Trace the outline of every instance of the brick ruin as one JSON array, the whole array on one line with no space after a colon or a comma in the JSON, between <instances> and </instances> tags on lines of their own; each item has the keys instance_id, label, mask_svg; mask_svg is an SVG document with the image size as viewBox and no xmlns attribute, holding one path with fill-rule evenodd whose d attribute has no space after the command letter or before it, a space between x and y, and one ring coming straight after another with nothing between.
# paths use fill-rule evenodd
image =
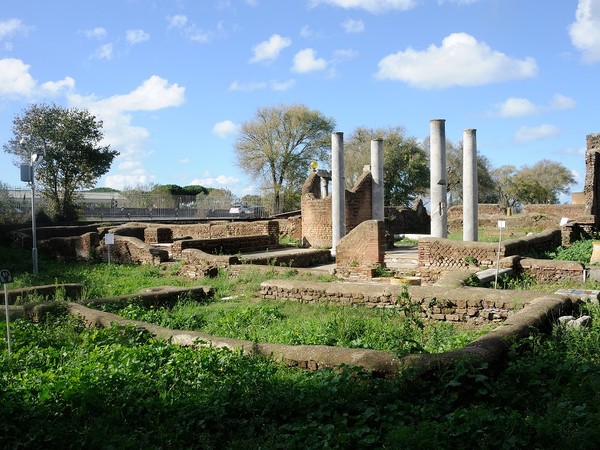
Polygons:
<instances>
[{"instance_id":1,"label":"brick ruin","mask_svg":"<svg viewBox=\"0 0 600 450\"><path fill-rule=\"evenodd\" d=\"M584 188L585 208L585 214L593 217L594 223L597 229L600 221L600 133L592 134L586 136L586 153L585 158L586 172Z\"/></svg>"}]
</instances>

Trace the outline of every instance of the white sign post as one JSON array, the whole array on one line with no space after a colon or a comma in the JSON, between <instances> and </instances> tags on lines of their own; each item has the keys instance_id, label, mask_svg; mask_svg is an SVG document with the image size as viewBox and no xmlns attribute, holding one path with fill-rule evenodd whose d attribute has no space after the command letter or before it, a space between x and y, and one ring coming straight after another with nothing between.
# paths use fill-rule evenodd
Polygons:
<instances>
[{"instance_id":1,"label":"white sign post","mask_svg":"<svg viewBox=\"0 0 600 450\"><path fill-rule=\"evenodd\" d=\"M498 220L499 236L498 248L497 255L496 269L495 280L495 284L494 288L497 289L498 283L499 264L501 248L502 234L502 230L506 227L506 223L505 220Z\"/></svg>"},{"instance_id":2,"label":"white sign post","mask_svg":"<svg viewBox=\"0 0 600 450\"><path fill-rule=\"evenodd\" d=\"M8 354L11 355L11 347L9 318L9 313L8 302L9 300L7 284L13 281L12 275L8 269L0 269L0 281L3 285L4 291L4 295L5 311L7 335Z\"/></svg>"},{"instance_id":3,"label":"white sign post","mask_svg":"<svg viewBox=\"0 0 600 450\"><path fill-rule=\"evenodd\" d=\"M107 246L108 264L112 263L111 262L111 247L114 243L115 238L113 233L107 233L105 236L105 243Z\"/></svg>"}]
</instances>

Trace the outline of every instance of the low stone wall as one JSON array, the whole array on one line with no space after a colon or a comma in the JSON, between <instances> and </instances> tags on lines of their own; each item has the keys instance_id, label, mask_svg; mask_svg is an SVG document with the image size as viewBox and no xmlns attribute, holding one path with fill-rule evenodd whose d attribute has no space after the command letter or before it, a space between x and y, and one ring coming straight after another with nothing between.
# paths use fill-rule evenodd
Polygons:
<instances>
[{"instance_id":1,"label":"low stone wall","mask_svg":"<svg viewBox=\"0 0 600 450\"><path fill-rule=\"evenodd\" d=\"M278 248L278 241L274 240L272 235L256 235L254 236L226 237L222 238L200 239L188 239L174 242L172 249L173 255L179 256L183 250L192 248L200 250L204 252L216 255L221 254L234 254L247 252L260 251L271 248Z\"/></svg>"},{"instance_id":2,"label":"low stone wall","mask_svg":"<svg viewBox=\"0 0 600 450\"><path fill-rule=\"evenodd\" d=\"M578 262L572 261L546 260L542 259L523 258L519 260L516 269L521 273L534 279L540 283L551 283L566 280L570 280L578 282L583 282L585 269L584 265Z\"/></svg>"},{"instance_id":3,"label":"low stone wall","mask_svg":"<svg viewBox=\"0 0 600 450\"><path fill-rule=\"evenodd\" d=\"M585 204L529 204L523 206L523 211L526 213L532 213L552 215L560 218L565 217L572 219L575 219L581 216L585 215Z\"/></svg>"},{"instance_id":4,"label":"low stone wall","mask_svg":"<svg viewBox=\"0 0 600 450\"><path fill-rule=\"evenodd\" d=\"M556 249L561 245L561 230L555 229L522 238L504 241L498 250L498 243L488 242L467 242L428 237L420 239L418 245L418 269L441 268L447 270L464 268L474 264L485 266L495 265L498 257L502 258L513 255L530 255Z\"/></svg>"},{"instance_id":5,"label":"low stone wall","mask_svg":"<svg viewBox=\"0 0 600 450\"><path fill-rule=\"evenodd\" d=\"M8 304L21 304L30 302L49 301L55 301L57 296L64 296L63 300L68 300L75 301L81 298L83 291L83 286L80 284L58 284L54 285L47 285L13 289L8 290Z\"/></svg>"},{"instance_id":6,"label":"low stone wall","mask_svg":"<svg viewBox=\"0 0 600 450\"><path fill-rule=\"evenodd\" d=\"M478 216L483 216L487 215L500 216L506 214L506 210L497 204L478 204ZM448 208L447 214L449 219L463 218L463 205L456 205Z\"/></svg>"},{"instance_id":7,"label":"low stone wall","mask_svg":"<svg viewBox=\"0 0 600 450\"><path fill-rule=\"evenodd\" d=\"M242 263L259 265L282 266L298 268L313 267L318 265L327 264L332 262L331 252L326 249L306 249L301 252L287 251L284 249L280 249L270 254L264 254L259 257L251 255L240 255L239 262Z\"/></svg>"},{"instance_id":8,"label":"low stone wall","mask_svg":"<svg viewBox=\"0 0 600 450\"><path fill-rule=\"evenodd\" d=\"M393 377L408 369L413 376L434 377L445 372L456 364L470 363L477 367L484 363L494 370L500 370L511 344L525 337L535 330L546 331L556 318L572 312L574 300L567 296L546 296L540 295L489 333L458 350L439 354L414 354L399 359L391 353L377 350L308 345L297 346L263 343L217 337L200 332L173 330L143 322L129 320L114 314L95 310L78 303L54 302L50 304L32 304L21 307L9 306L9 318L26 317L36 321L55 305L66 308L69 313L82 319L87 326L93 327L132 326L144 328L157 338L178 345L193 347L206 346L224 348L249 354L258 354L287 365L312 370L343 365L356 366L379 376ZM159 304L179 297L183 288L154 288L140 298ZM92 304L115 301L115 299L98 299L87 303Z\"/></svg>"},{"instance_id":9,"label":"low stone wall","mask_svg":"<svg viewBox=\"0 0 600 450\"><path fill-rule=\"evenodd\" d=\"M92 260L95 256L95 248L100 244L100 235L96 232L89 232L79 236L59 237L54 237L43 240L39 240L37 244L39 251L49 255L58 260Z\"/></svg>"},{"instance_id":10,"label":"low stone wall","mask_svg":"<svg viewBox=\"0 0 600 450\"><path fill-rule=\"evenodd\" d=\"M114 243L110 247L110 254L111 262L129 264L154 264L169 261L169 254L167 250L154 248L139 239L132 237L119 235L115 237ZM105 261L108 261L108 248L104 243L97 247L95 252L98 257Z\"/></svg>"},{"instance_id":11,"label":"low stone wall","mask_svg":"<svg viewBox=\"0 0 600 450\"><path fill-rule=\"evenodd\" d=\"M406 293L412 302L421 306L421 313L424 318L441 321L479 323L500 322L541 295L537 292L496 290L481 288L450 288L443 286L407 286L376 283L335 283L286 280L269 280L261 283L261 298L275 300L296 301L302 303L311 303L326 302L347 305L361 305L372 308L401 308L407 303Z\"/></svg>"}]
</instances>

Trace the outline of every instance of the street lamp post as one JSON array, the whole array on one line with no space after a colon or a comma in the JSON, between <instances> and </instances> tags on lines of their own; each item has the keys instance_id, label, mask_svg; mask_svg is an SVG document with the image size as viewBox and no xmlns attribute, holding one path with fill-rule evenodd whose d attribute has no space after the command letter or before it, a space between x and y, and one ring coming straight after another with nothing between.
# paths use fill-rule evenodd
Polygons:
<instances>
[{"instance_id":1,"label":"street lamp post","mask_svg":"<svg viewBox=\"0 0 600 450\"><path fill-rule=\"evenodd\" d=\"M29 183L31 187L31 211L32 233L32 254L33 274L38 274L38 251L37 247L36 224L35 201L35 166L43 159L43 155L36 153L32 153L30 156L31 164L26 164L21 166L21 180ZM25 139L21 139L20 145L25 148Z\"/></svg>"}]
</instances>

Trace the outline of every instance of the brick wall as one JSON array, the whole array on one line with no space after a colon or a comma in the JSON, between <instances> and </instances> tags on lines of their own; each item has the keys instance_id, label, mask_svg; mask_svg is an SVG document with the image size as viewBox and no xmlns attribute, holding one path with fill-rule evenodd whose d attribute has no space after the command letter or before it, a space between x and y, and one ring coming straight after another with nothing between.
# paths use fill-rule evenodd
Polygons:
<instances>
[{"instance_id":1,"label":"brick wall","mask_svg":"<svg viewBox=\"0 0 600 450\"><path fill-rule=\"evenodd\" d=\"M384 225L382 221L370 220L366 220L361 223L340 240L336 248L336 273L346 277L374 277L375 267L384 265L386 242Z\"/></svg>"},{"instance_id":2,"label":"brick wall","mask_svg":"<svg viewBox=\"0 0 600 450\"><path fill-rule=\"evenodd\" d=\"M421 309L421 315L425 318L442 321L480 323L500 322L539 296L538 292L492 290L481 288L462 288L452 289L429 286L408 286L360 283L331 283L310 281L280 280L269 280L261 284L261 296L266 299L311 303L326 302L347 305L360 305L373 308L400 308L406 304L406 292L411 302L418 304Z\"/></svg>"},{"instance_id":3,"label":"brick wall","mask_svg":"<svg viewBox=\"0 0 600 450\"><path fill-rule=\"evenodd\" d=\"M499 204L478 204L478 216L491 215L502 215L506 213L505 209L501 208ZM449 219L462 218L463 216L463 205L457 205L449 208L447 213Z\"/></svg>"},{"instance_id":4,"label":"brick wall","mask_svg":"<svg viewBox=\"0 0 600 450\"><path fill-rule=\"evenodd\" d=\"M330 194L325 198L321 198L320 187L320 178L317 173L313 172L308 177L303 185L301 198L302 220L302 237L303 245L309 247L323 247L330 248L332 241L332 200ZM346 234L359 224L372 218L372 176L370 171L365 171L358 180L353 189L345 191Z\"/></svg>"},{"instance_id":5,"label":"brick wall","mask_svg":"<svg viewBox=\"0 0 600 450\"><path fill-rule=\"evenodd\" d=\"M594 216L597 225L599 221L598 216L600 213L600 197L598 190L600 183L600 133L596 134L591 134L586 136L586 147L587 147L585 159L586 173L584 185L585 207L585 213Z\"/></svg>"},{"instance_id":6,"label":"brick wall","mask_svg":"<svg viewBox=\"0 0 600 450\"><path fill-rule=\"evenodd\" d=\"M279 244L271 235L257 235L255 236L239 236L215 238L203 239L188 239L177 241L172 245L172 251L174 255L180 255L183 250L195 248L210 254L232 254L257 251L261 251L270 248L277 248Z\"/></svg>"},{"instance_id":7,"label":"brick wall","mask_svg":"<svg viewBox=\"0 0 600 450\"><path fill-rule=\"evenodd\" d=\"M524 205L523 209L524 213L532 213L552 215L560 218L565 217L572 219L574 219L585 215L585 205L557 204L530 204L528 205Z\"/></svg>"},{"instance_id":8,"label":"brick wall","mask_svg":"<svg viewBox=\"0 0 600 450\"><path fill-rule=\"evenodd\" d=\"M431 237L419 239L418 256L419 268L442 268L446 270L468 267L472 261L479 265L488 266L494 265L498 257L502 258L513 255L525 255L553 250L561 245L561 230L555 229L522 238L504 241L500 248L500 254L498 254L498 244L493 242L465 242Z\"/></svg>"}]
</instances>

